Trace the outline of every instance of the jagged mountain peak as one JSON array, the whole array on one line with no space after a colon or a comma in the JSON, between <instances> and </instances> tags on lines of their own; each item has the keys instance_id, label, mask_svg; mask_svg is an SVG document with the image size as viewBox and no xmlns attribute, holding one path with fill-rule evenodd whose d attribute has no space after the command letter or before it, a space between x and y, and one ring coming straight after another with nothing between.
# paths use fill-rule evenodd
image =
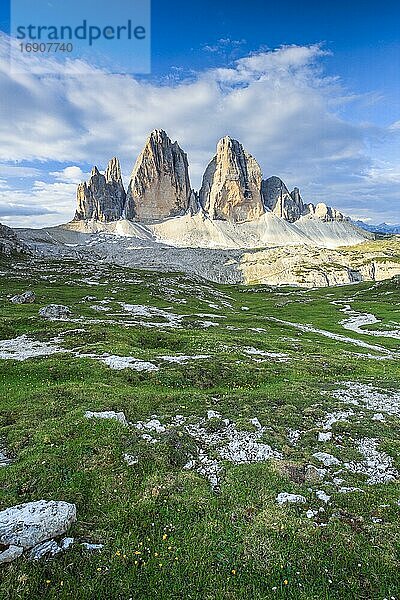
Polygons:
<instances>
[{"instance_id":1,"label":"jagged mountain peak","mask_svg":"<svg viewBox=\"0 0 400 600\"><path fill-rule=\"evenodd\" d=\"M130 178L124 215L127 219L154 220L167 218L184 214L189 210L192 193L189 176L187 156L176 141L172 142L164 130L158 129L151 132L142 151L137 159Z\"/></svg>"},{"instance_id":2,"label":"jagged mountain peak","mask_svg":"<svg viewBox=\"0 0 400 600\"><path fill-rule=\"evenodd\" d=\"M200 210L205 218L236 223L254 221L270 212L287 222L294 223L304 216L323 221L340 221L345 219L341 213L322 202L305 204L297 186L291 192L280 177L272 176L264 180L258 162L243 146L240 142L229 135L222 137L216 145L216 153L206 168L198 195L191 189L187 156L177 141L173 142L164 129L154 129L149 135L132 171L127 194L124 189L119 161L116 156L110 160L103 176L95 165L92 170L89 181L78 186L77 194L78 206L75 219L109 221L123 219L150 222L186 215L193 215Z\"/></svg>"},{"instance_id":3,"label":"jagged mountain peak","mask_svg":"<svg viewBox=\"0 0 400 600\"><path fill-rule=\"evenodd\" d=\"M224 136L217 144L216 154L209 164L205 172L199 195L201 204L205 212L213 219L225 220L235 222L243 222L260 217L264 212L261 194L261 183L262 175L260 167L255 159L243 148L242 144L229 136Z\"/></svg>"},{"instance_id":4,"label":"jagged mountain peak","mask_svg":"<svg viewBox=\"0 0 400 600\"><path fill-rule=\"evenodd\" d=\"M118 220L121 218L126 199L126 195L122 180L119 161L115 156L109 162L104 175L98 170L97 165L92 168L89 181L80 183L77 189L77 207L74 220L94 220L104 222L108 222Z\"/></svg>"},{"instance_id":5,"label":"jagged mountain peak","mask_svg":"<svg viewBox=\"0 0 400 600\"><path fill-rule=\"evenodd\" d=\"M113 157L109 162L106 169L105 173L105 177L107 182L116 181L122 184L122 178L120 164L118 157Z\"/></svg>"}]
</instances>

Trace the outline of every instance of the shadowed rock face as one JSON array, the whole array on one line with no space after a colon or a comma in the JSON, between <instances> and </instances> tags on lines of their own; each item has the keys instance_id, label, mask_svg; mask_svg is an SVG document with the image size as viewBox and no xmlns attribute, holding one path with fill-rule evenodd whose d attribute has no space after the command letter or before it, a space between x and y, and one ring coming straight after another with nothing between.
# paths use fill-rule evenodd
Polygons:
<instances>
[{"instance_id":1,"label":"shadowed rock face","mask_svg":"<svg viewBox=\"0 0 400 600\"><path fill-rule=\"evenodd\" d=\"M342 221L346 219L340 212L333 208L329 207L323 203L319 203L315 205L311 203L305 204L302 199L298 188L296 186L290 194L284 182L278 177L274 176L262 181L261 189L263 201L266 208L278 216L290 222L295 222L302 216L310 216L323 221Z\"/></svg>"},{"instance_id":2,"label":"shadowed rock face","mask_svg":"<svg viewBox=\"0 0 400 600\"><path fill-rule=\"evenodd\" d=\"M261 186L263 200L265 207L278 216L290 222L294 222L304 214L304 205L297 187L290 194L285 184L279 177L274 176L262 181L262 188Z\"/></svg>"},{"instance_id":3,"label":"shadowed rock face","mask_svg":"<svg viewBox=\"0 0 400 600\"><path fill-rule=\"evenodd\" d=\"M120 165L118 159L114 157L108 164L107 168L104 175L100 173L97 167L93 167L89 181L79 184L77 191L77 208L75 216L75 220L84 220L93 219L98 221L107 222L121 219L126 197L121 175Z\"/></svg>"},{"instance_id":4,"label":"shadowed rock face","mask_svg":"<svg viewBox=\"0 0 400 600\"><path fill-rule=\"evenodd\" d=\"M257 162L243 147L238 141L226 136L218 142L216 155L209 164L205 172L200 193L200 202L203 208L211 218L236 222L244 222L258 218L265 212L260 192L262 176L260 167Z\"/></svg>"},{"instance_id":5,"label":"shadowed rock face","mask_svg":"<svg viewBox=\"0 0 400 600\"><path fill-rule=\"evenodd\" d=\"M183 215L189 210L193 211L195 201L192 192L189 178L187 157L176 141L174 144L163 130L155 130L150 135L143 150L137 160L132 173L128 189L124 217L128 219L149 220L154 220Z\"/></svg>"}]
</instances>

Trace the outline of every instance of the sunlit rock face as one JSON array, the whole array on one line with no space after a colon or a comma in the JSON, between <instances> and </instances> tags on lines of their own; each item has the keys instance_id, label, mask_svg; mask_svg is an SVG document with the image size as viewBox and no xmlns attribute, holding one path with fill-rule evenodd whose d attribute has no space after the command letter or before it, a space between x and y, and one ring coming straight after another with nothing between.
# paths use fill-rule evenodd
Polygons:
<instances>
[{"instance_id":1,"label":"sunlit rock face","mask_svg":"<svg viewBox=\"0 0 400 600\"><path fill-rule=\"evenodd\" d=\"M244 222L259 218L265 212L261 195L261 185L262 175L260 167L257 162L243 147L238 141L226 136L218 142L216 154L205 171L199 196L201 205L210 218L235 222Z\"/></svg>"},{"instance_id":2,"label":"sunlit rock face","mask_svg":"<svg viewBox=\"0 0 400 600\"><path fill-rule=\"evenodd\" d=\"M162 219L182 215L195 207L196 201L190 186L187 157L177 142L173 142L163 130L155 130L150 135L143 150L137 160L132 173L127 193L127 198L124 213L125 219L145 221Z\"/></svg>"}]
</instances>

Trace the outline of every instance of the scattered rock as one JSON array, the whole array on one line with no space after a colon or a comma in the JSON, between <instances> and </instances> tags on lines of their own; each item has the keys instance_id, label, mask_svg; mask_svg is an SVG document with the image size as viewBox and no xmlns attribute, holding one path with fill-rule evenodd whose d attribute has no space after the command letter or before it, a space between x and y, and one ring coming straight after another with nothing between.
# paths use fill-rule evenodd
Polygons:
<instances>
[{"instance_id":1,"label":"scattered rock","mask_svg":"<svg viewBox=\"0 0 400 600\"><path fill-rule=\"evenodd\" d=\"M143 429L156 432L157 433L163 433L166 431L166 427L162 425L160 421L157 418L153 417L147 422L140 422L140 421L135 424L135 427L140 430L144 430Z\"/></svg>"},{"instance_id":2,"label":"scattered rock","mask_svg":"<svg viewBox=\"0 0 400 600\"><path fill-rule=\"evenodd\" d=\"M299 439L301 435L301 431L297 430L289 429L288 432L287 436L289 444L293 445L291 446L296 446Z\"/></svg>"},{"instance_id":3,"label":"scattered rock","mask_svg":"<svg viewBox=\"0 0 400 600\"><path fill-rule=\"evenodd\" d=\"M332 429L332 425L338 422L347 422L349 416L353 416L354 414L352 410L346 411L338 411L326 414L324 418L320 423L324 431L328 431L328 432ZM325 439L331 439L329 437ZM324 441L323 439L318 441ZM324 434L319 434L322 435Z\"/></svg>"},{"instance_id":4,"label":"scattered rock","mask_svg":"<svg viewBox=\"0 0 400 600\"><path fill-rule=\"evenodd\" d=\"M129 357L110 355L103 356L87 355L103 362L112 369L117 370L123 370L129 368L138 371L145 371L149 372L158 370L157 366L150 362L141 360L133 357Z\"/></svg>"},{"instance_id":5,"label":"scattered rock","mask_svg":"<svg viewBox=\"0 0 400 600\"><path fill-rule=\"evenodd\" d=\"M383 414L381 413L375 413L372 418L373 421L377 421L384 422L385 420L385 418Z\"/></svg>"},{"instance_id":6,"label":"scattered rock","mask_svg":"<svg viewBox=\"0 0 400 600\"><path fill-rule=\"evenodd\" d=\"M181 364L186 364L188 361L193 360L198 360L210 358L210 355L180 355L176 356L160 356L156 357L167 362Z\"/></svg>"},{"instance_id":7,"label":"scattered rock","mask_svg":"<svg viewBox=\"0 0 400 600\"><path fill-rule=\"evenodd\" d=\"M11 562L22 555L24 550L21 546L10 545L6 550L0 553L0 565L5 564Z\"/></svg>"},{"instance_id":8,"label":"scattered rock","mask_svg":"<svg viewBox=\"0 0 400 600\"><path fill-rule=\"evenodd\" d=\"M132 466L138 463L138 457L136 456L125 453L123 457L128 466Z\"/></svg>"},{"instance_id":9,"label":"scattered rock","mask_svg":"<svg viewBox=\"0 0 400 600\"><path fill-rule=\"evenodd\" d=\"M10 300L13 304L27 304L34 303L36 298L35 292L31 291L27 291L23 293L22 294L13 296Z\"/></svg>"},{"instance_id":10,"label":"scattered rock","mask_svg":"<svg viewBox=\"0 0 400 600\"><path fill-rule=\"evenodd\" d=\"M34 547L31 551L29 555L29 560L39 560L43 558L51 558L62 552L62 549L55 540L50 540L41 543Z\"/></svg>"},{"instance_id":11,"label":"scattered rock","mask_svg":"<svg viewBox=\"0 0 400 600\"><path fill-rule=\"evenodd\" d=\"M44 307L39 310L39 315L42 317L53 320L66 318L72 314L71 310L67 306L54 304L51 304L45 307Z\"/></svg>"},{"instance_id":12,"label":"scattered rock","mask_svg":"<svg viewBox=\"0 0 400 600\"><path fill-rule=\"evenodd\" d=\"M209 420L214 418L219 419L221 419L221 414L213 410L208 410L207 413L207 419Z\"/></svg>"},{"instance_id":13,"label":"scattered rock","mask_svg":"<svg viewBox=\"0 0 400 600\"><path fill-rule=\"evenodd\" d=\"M331 497L332 496L327 495L323 490L317 490L316 493L317 498L325 503L328 503Z\"/></svg>"},{"instance_id":14,"label":"scattered rock","mask_svg":"<svg viewBox=\"0 0 400 600\"><path fill-rule=\"evenodd\" d=\"M370 410L389 415L400 416L400 393L396 390L382 390L372 385L355 382L345 382L344 388L335 390L332 394L339 401L360 407L364 407Z\"/></svg>"},{"instance_id":15,"label":"scattered rock","mask_svg":"<svg viewBox=\"0 0 400 600\"><path fill-rule=\"evenodd\" d=\"M12 463L12 459L11 459L6 455L4 450L0 450L0 467L5 467Z\"/></svg>"},{"instance_id":16,"label":"scattered rock","mask_svg":"<svg viewBox=\"0 0 400 600\"><path fill-rule=\"evenodd\" d=\"M80 544L85 550L90 551L100 551L105 546L102 544L96 544L85 542L84 542Z\"/></svg>"},{"instance_id":17,"label":"scattered rock","mask_svg":"<svg viewBox=\"0 0 400 600\"><path fill-rule=\"evenodd\" d=\"M49 342L42 342L34 340L25 335L23 335L16 338L8 340L0 340L0 359L23 361L31 358L52 355L52 354L66 351L54 344Z\"/></svg>"},{"instance_id":18,"label":"scattered rock","mask_svg":"<svg viewBox=\"0 0 400 600\"><path fill-rule=\"evenodd\" d=\"M307 465L306 469L305 470L305 481L310 483L314 483L320 481L324 479L326 473L326 469L320 468L318 468L313 465Z\"/></svg>"},{"instance_id":19,"label":"scattered rock","mask_svg":"<svg viewBox=\"0 0 400 600\"><path fill-rule=\"evenodd\" d=\"M354 473L360 473L368 476L367 484L378 484L396 480L400 474L394 466L393 458L388 455L384 452L377 449L378 443L377 439L364 438L357 443L357 450L364 456L364 460L360 462L353 461L344 465L349 470Z\"/></svg>"},{"instance_id":20,"label":"scattered rock","mask_svg":"<svg viewBox=\"0 0 400 600\"><path fill-rule=\"evenodd\" d=\"M196 443L196 450L185 465L185 469L194 469L199 473L206 476L214 490L218 489L220 476L222 472L221 459L237 464L242 464L267 461L271 459L282 457L281 453L272 449L269 445L261 441L265 431L263 427L258 428L253 419L248 423L256 427L256 431L237 430L234 423L227 419L223 419L219 413L211 410L205 418L176 416L169 425L162 425L160 421L153 416L149 422L139 422L133 425L138 429L152 431L158 434L164 434L179 426L183 427L185 433L189 435ZM141 437L151 443L157 443L157 439L145 433ZM210 419L219 420L219 426L210 428ZM210 457L210 453L219 457L217 458ZM259 420L255 421L259 426Z\"/></svg>"},{"instance_id":21,"label":"scattered rock","mask_svg":"<svg viewBox=\"0 0 400 600\"><path fill-rule=\"evenodd\" d=\"M340 461L336 458L330 454L322 452L318 452L313 454L313 458L314 457L327 467L328 467L341 464L340 463Z\"/></svg>"},{"instance_id":22,"label":"scattered rock","mask_svg":"<svg viewBox=\"0 0 400 600\"><path fill-rule=\"evenodd\" d=\"M123 412L108 411L94 412L90 411L86 411L84 416L89 419L104 419L115 420L119 422L124 426L128 426L128 422Z\"/></svg>"},{"instance_id":23,"label":"scattered rock","mask_svg":"<svg viewBox=\"0 0 400 600\"><path fill-rule=\"evenodd\" d=\"M62 539L60 543L60 548L61 546L62 550L66 550L74 544L74 538L69 537L65 537L67 538Z\"/></svg>"},{"instance_id":24,"label":"scattered rock","mask_svg":"<svg viewBox=\"0 0 400 600\"><path fill-rule=\"evenodd\" d=\"M303 495L293 494L285 492L282 492L277 495L276 501L281 505L287 503L306 503L306 499Z\"/></svg>"}]
</instances>

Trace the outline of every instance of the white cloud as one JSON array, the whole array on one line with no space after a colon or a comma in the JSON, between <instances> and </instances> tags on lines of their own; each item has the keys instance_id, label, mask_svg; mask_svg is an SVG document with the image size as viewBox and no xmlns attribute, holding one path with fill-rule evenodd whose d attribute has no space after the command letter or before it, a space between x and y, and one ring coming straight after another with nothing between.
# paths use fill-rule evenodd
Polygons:
<instances>
[{"instance_id":1,"label":"white cloud","mask_svg":"<svg viewBox=\"0 0 400 600\"><path fill-rule=\"evenodd\" d=\"M69 166L58 172L50 172L50 175L54 177L58 181L66 183L73 183L78 184L83 181L88 177L88 173L84 173L79 166Z\"/></svg>"},{"instance_id":2,"label":"white cloud","mask_svg":"<svg viewBox=\"0 0 400 600\"><path fill-rule=\"evenodd\" d=\"M13 190L12 194L8 191L4 191L0 189L0 219L3 223L12 225L18 227L26 227L29 221L29 226L38 227L42 227L66 222L73 218L75 207L76 185L73 183L48 183L41 181L35 181L31 190Z\"/></svg>"},{"instance_id":3,"label":"white cloud","mask_svg":"<svg viewBox=\"0 0 400 600\"><path fill-rule=\"evenodd\" d=\"M322 69L325 52L319 45L283 47L277 50L259 52L239 59L229 68L213 68L193 75L186 80L168 84L136 79L127 75L113 75L72 59L65 67L65 77L37 77L28 73L9 73L4 40L1 45L0 84L4 100L0 108L0 161L57 161L72 165L50 174L57 181L39 189L37 180L31 193L25 192L25 202L57 204L57 213L52 218L54 223L70 218L75 196L75 184L85 175L79 165L96 164L103 169L114 154L120 158L124 172L129 172L149 132L154 128L163 128L188 154L193 187L198 188L205 168L214 153L217 140L227 134L240 140L259 162L265 177L275 174L286 180L289 187L300 186L306 201L326 201L346 211L351 209L356 214L370 210L384 218L395 218L397 191L397 175L400 163L392 153L383 170L375 159L374 152L384 153L387 138L399 134L397 123L384 131L374 125L351 123L340 116L341 107L360 97L343 89L338 79L325 76ZM371 139L379 142L380 148L371 152Z\"/></svg>"}]
</instances>

